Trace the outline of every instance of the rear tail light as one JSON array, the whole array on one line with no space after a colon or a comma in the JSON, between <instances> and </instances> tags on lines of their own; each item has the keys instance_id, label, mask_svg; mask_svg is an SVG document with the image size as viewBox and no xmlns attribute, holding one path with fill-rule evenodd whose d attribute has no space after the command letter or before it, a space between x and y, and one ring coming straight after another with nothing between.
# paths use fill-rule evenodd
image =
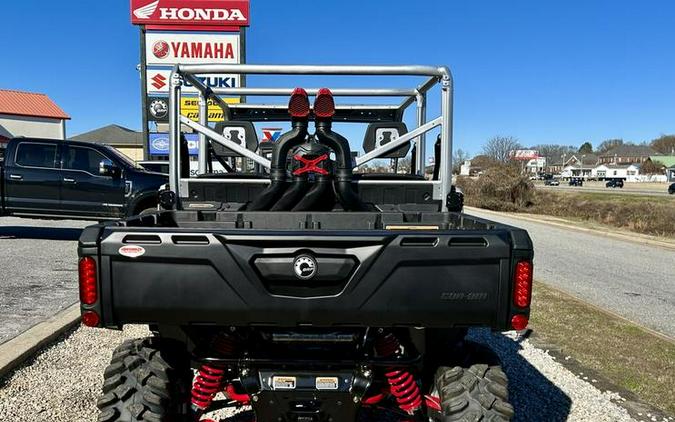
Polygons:
<instances>
[{"instance_id":1,"label":"rear tail light","mask_svg":"<svg viewBox=\"0 0 675 422\"><path fill-rule=\"evenodd\" d=\"M309 116L310 112L310 106L307 92L301 88L295 88L290 98L288 108L289 114L294 118L305 118Z\"/></svg>"},{"instance_id":2,"label":"rear tail light","mask_svg":"<svg viewBox=\"0 0 675 422\"><path fill-rule=\"evenodd\" d=\"M524 308L529 307L531 300L533 269L531 261L519 261L516 265L514 273L514 286L513 297L514 303L517 307Z\"/></svg>"},{"instance_id":3,"label":"rear tail light","mask_svg":"<svg viewBox=\"0 0 675 422\"><path fill-rule=\"evenodd\" d=\"M97 280L96 263L94 259L90 257L82 257L79 262L79 279L80 299L81 303L88 305L94 304L97 300Z\"/></svg>"},{"instance_id":4,"label":"rear tail light","mask_svg":"<svg viewBox=\"0 0 675 422\"><path fill-rule=\"evenodd\" d=\"M527 327L528 323L528 317L524 315L520 314L518 314L513 316L511 322L512 328L518 331L524 330Z\"/></svg>"},{"instance_id":5,"label":"rear tail light","mask_svg":"<svg viewBox=\"0 0 675 422\"><path fill-rule=\"evenodd\" d=\"M82 321L85 326L92 327L96 327L99 325L100 319L99 315L95 312L90 310L88 310L82 313Z\"/></svg>"},{"instance_id":6,"label":"rear tail light","mask_svg":"<svg viewBox=\"0 0 675 422\"><path fill-rule=\"evenodd\" d=\"M314 115L319 118L331 118L335 113L335 105L332 93L328 88L321 88L318 92L314 104Z\"/></svg>"}]
</instances>

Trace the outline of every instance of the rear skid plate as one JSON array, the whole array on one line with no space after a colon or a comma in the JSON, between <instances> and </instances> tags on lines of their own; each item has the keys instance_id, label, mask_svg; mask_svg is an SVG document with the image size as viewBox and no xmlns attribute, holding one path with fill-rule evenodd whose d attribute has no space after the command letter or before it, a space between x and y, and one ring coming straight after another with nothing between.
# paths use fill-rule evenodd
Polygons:
<instances>
[{"instance_id":1,"label":"rear skid plate","mask_svg":"<svg viewBox=\"0 0 675 422\"><path fill-rule=\"evenodd\" d=\"M252 398L252 406L259 421L307 422L347 421L356 419L361 399L371 380L358 371L290 371L260 370L256 375L241 379L242 384Z\"/></svg>"}]
</instances>

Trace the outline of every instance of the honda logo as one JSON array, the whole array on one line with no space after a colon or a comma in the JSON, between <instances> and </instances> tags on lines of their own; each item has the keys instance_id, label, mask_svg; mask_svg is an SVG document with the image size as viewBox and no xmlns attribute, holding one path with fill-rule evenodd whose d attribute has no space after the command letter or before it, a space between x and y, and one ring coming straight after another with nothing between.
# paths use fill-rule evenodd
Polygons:
<instances>
[{"instance_id":1,"label":"honda logo","mask_svg":"<svg viewBox=\"0 0 675 422\"><path fill-rule=\"evenodd\" d=\"M151 15L155 12L159 4L159 0L150 3L145 6L140 7L134 10L133 13L134 16L139 19L149 19Z\"/></svg>"}]
</instances>

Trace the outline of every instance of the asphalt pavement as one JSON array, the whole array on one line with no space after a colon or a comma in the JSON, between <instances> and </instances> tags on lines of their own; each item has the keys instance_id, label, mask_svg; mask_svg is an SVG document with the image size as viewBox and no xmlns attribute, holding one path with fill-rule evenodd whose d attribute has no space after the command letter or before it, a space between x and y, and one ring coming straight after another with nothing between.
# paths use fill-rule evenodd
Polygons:
<instances>
[{"instance_id":1,"label":"asphalt pavement","mask_svg":"<svg viewBox=\"0 0 675 422\"><path fill-rule=\"evenodd\" d=\"M89 222L66 220L61 221L25 219L12 217L0 217L0 322L0 344L14 337L27 329L66 308L78 300L77 269L77 242L82 228L93 223Z\"/></svg>"},{"instance_id":2,"label":"asphalt pavement","mask_svg":"<svg viewBox=\"0 0 675 422\"><path fill-rule=\"evenodd\" d=\"M512 218L506 215L497 215L472 209L468 214L526 229L534 242L535 254L534 266L536 279L565 291L581 299L613 312L639 324L675 338L675 251L659 247L619 240L598 235Z\"/></svg>"}]
</instances>

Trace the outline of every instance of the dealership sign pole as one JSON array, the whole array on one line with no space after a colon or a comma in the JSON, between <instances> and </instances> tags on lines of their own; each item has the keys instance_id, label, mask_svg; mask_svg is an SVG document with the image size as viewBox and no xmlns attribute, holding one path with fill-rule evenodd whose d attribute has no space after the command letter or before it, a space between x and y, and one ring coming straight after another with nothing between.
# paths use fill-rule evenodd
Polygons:
<instances>
[{"instance_id":1,"label":"dealership sign pole","mask_svg":"<svg viewBox=\"0 0 675 422\"><path fill-rule=\"evenodd\" d=\"M130 0L131 23L140 26L140 53L141 93L144 149L144 159L161 154L163 136L149 133L149 122L153 121L158 126L164 125L168 120L169 75L176 64L208 63L219 64L245 63L245 27L249 25L250 8L249 0ZM223 112L213 104L207 104L196 89L187 83L182 89L186 95L195 94L194 98L184 96L180 108L182 114L194 119L198 116L203 123L223 120ZM212 88L231 88L245 86L245 80L238 75L219 74L198 76L199 81ZM206 147L206 138L200 136L199 147ZM241 98L227 98L226 102L239 102ZM153 141L158 142L157 146L148 146Z\"/></svg>"}]
</instances>

